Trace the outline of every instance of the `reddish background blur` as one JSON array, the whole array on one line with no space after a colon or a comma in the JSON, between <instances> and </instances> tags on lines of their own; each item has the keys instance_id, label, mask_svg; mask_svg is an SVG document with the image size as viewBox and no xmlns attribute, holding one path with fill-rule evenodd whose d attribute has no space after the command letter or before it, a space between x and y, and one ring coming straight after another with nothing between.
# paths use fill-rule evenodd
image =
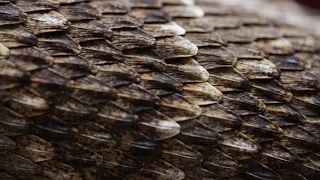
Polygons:
<instances>
[{"instance_id":1,"label":"reddish background blur","mask_svg":"<svg viewBox=\"0 0 320 180\"><path fill-rule=\"evenodd\" d=\"M212 1L223 4L231 6L240 6L248 11L250 11L264 17L280 22L288 24L302 28L304 31L308 31L313 34L315 34L320 37L320 0L207 0Z\"/></svg>"},{"instance_id":2,"label":"reddish background blur","mask_svg":"<svg viewBox=\"0 0 320 180\"><path fill-rule=\"evenodd\" d=\"M315 8L320 9L320 1L318 0L296 0L297 2L312 8Z\"/></svg>"}]
</instances>

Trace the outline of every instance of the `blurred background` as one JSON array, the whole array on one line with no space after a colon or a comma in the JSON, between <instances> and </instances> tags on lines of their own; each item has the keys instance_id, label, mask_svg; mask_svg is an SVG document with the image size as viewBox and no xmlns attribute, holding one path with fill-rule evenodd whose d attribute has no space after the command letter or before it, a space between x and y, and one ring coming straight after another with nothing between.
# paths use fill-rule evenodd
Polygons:
<instances>
[{"instance_id":1,"label":"blurred background","mask_svg":"<svg viewBox=\"0 0 320 180\"><path fill-rule=\"evenodd\" d=\"M306 29L312 33L320 36L320 0L211 0L219 3L237 6L241 6L246 9L262 16L270 18L278 21L283 22Z\"/></svg>"}]
</instances>

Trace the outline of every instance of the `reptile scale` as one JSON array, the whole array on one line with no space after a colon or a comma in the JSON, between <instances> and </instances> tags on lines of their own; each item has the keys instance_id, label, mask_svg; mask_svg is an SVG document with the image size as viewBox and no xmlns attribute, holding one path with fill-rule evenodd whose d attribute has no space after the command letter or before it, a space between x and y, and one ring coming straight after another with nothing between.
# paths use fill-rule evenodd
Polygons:
<instances>
[{"instance_id":1,"label":"reptile scale","mask_svg":"<svg viewBox=\"0 0 320 180\"><path fill-rule=\"evenodd\" d=\"M220 5L208 0L15 0L0 0L0 180L101 180L105 179L124 180L212 180L216 179L233 180L253 179L258 180L320 180L320 37L309 34L304 30L263 18L239 8Z\"/></svg>"}]
</instances>

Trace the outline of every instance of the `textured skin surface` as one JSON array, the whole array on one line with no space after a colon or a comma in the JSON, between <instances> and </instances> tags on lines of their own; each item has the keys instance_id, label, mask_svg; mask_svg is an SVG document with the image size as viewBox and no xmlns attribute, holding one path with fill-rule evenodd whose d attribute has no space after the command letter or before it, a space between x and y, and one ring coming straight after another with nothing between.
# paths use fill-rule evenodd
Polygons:
<instances>
[{"instance_id":1,"label":"textured skin surface","mask_svg":"<svg viewBox=\"0 0 320 180\"><path fill-rule=\"evenodd\" d=\"M293 27L271 21L249 13L242 9L215 4L208 0L122 0L118 1L100 0L28 0L0 1L0 179L78 180L123 179L131 180L218 179L317 179L320 175L319 141L320 137L320 42L318 38Z\"/></svg>"}]
</instances>

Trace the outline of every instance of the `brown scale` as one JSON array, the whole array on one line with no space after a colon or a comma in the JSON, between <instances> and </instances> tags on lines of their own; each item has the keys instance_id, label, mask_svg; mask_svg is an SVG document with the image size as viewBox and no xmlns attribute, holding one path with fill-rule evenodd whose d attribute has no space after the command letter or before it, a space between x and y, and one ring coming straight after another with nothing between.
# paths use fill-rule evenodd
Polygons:
<instances>
[{"instance_id":1,"label":"brown scale","mask_svg":"<svg viewBox=\"0 0 320 180\"><path fill-rule=\"evenodd\" d=\"M216 149L213 149L212 152L210 152L206 153L207 157L207 158L203 163L203 167L216 173L220 176L223 177L228 177L233 176L240 173L242 167L241 163L224 153Z\"/></svg>"},{"instance_id":2,"label":"brown scale","mask_svg":"<svg viewBox=\"0 0 320 180\"><path fill-rule=\"evenodd\" d=\"M143 133L149 137L155 140L160 140L169 138L174 136L180 133L180 125L168 117L161 113L157 111L147 111L149 110L139 113L140 120L138 126L139 131Z\"/></svg>"},{"instance_id":3,"label":"brown scale","mask_svg":"<svg viewBox=\"0 0 320 180\"><path fill-rule=\"evenodd\" d=\"M0 178L2 178L4 180L15 180L15 178L9 175L4 173L0 173Z\"/></svg>"},{"instance_id":4,"label":"brown scale","mask_svg":"<svg viewBox=\"0 0 320 180\"><path fill-rule=\"evenodd\" d=\"M185 86L183 88L183 94L185 98L186 98L193 103L197 105L206 105L218 102L221 102L223 99L223 94L217 89L213 86L207 82L203 82L205 83L195 83L185 84Z\"/></svg>"},{"instance_id":5,"label":"brown scale","mask_svg":"<svg viewBox=\"0 0 320 180\"><path fill-rule=\"evenodd\" d=\"M236 89L241 90L246 90L250 88L251 86L250 81L238 71L238 70L231 67L219 67L212 69L208 70L209 74L209 78L208 82L222 92L229 91L228 88L230 89L230 87L232 92Z\"/></svg>"},{"instance_id":6,"label":"brown scale","mask_svg":"<svg viewBox=\"0 0 320 180\"><path fill-rule=\"evenodd\" d=\"M19 47L30 46L36 45L38 40L37 41L37 37L26 30L27 29L20 25L6 25L1 28L0 33L1 40L0 40L3 45L9 48Z\"/></svg>"},{"instance_id":7,"label":"brown scale","mask_svg":"<svg viewBox=\"0 0 320 180\"><path fill-rule=\"evenodd\" d=\"M167 140L166 140L161 143L163 148L162 153L162 158L172 164L180 168L194 166L201 163L203 159L203 155L201 153L194 149L188 146L182 142L176 139L169 139Z\"/></svg>"},{"instance_id":8,"label":"brown scale","mask_svg":"<svg viewBox=\"0 0 320 180\"><path fill-rule=\"evenodd\" d=\"M41 116L32 118L32 120L36 123L32 128L32 132L39 137L41 137L46 140L50 142L58 142L64 140L71 140L75 139L78 135L79 133L78 129L77 129L71 125L68 125L66 122L59 118L51 115L44 115L46 116Z\"/></svg>"},{"instance_id":9,"label":"brown scale","mask_svg":"<svg viewBox=\"0 0 320 180\"><path fill-rule=\"evenodd\" d=\"M191 32L203 33L210 32L214 29L214 26L208 22L210 22L210 19L203 18L189 19L183 18L179 19L175 18L174 21L185 29L188 33Z\"/></svg>"},{"instance_id":10,"label":"brown scale","mask_svg":"<svg viewBox=\"0 0 320 180\"><path fill-rule=\"evenodd\" d=\"M26 27L27 29L35 34L38 34L50 32L55 32L63 30L68 29L70 23L64 16L57 12L53 10L52 11L46 12L39 12L33 13L29 15L26 23Z\"/></svg>"},{"instance_id":11,"label":"brown scale","mask_svg":"<svg viewBox=\"0 0 320 180\"><path fill-rule=\"evenodd\" d=\"M97 112L98 111L96 108L85 105L78 102L75 99L67 97L64 97L56 98L53 100L55 104L52 111L52 114L70 123L76 123L79 121L77 120L86 119L92 116L92 114Z\"/></svg>"},{"instance_id":12,"label":"brown scale","mask_svg":"<svg viewBox=\"0 0 320 180\"><path fill-rule=\"evenodd\" d=\"M125 176L129 173L133 173L137 172L143 167L143 163L136 158L130 155L125 153L118 150L110 150L112 151L107 151L102 153L102 155L104 159L100 166L101 167L121 176Z\"/></svg>"},{"instance_id":13,"label":"brown scale","mask_svg":"<svg viewBox=\"0 0 320 180\"><path fill-rule=\"evenodd\" d=\"M163 6L164 11L168 13L170 17L174 17L191 18L198 18L203 16L204 14L203 10L199 7L194 5L183 5L175 6L173 5Z\"/></svg>"},{"instance_id":14,"label":"brown scale","mask_svg":"<svg viewBox=\"0 0 320 180\"><path fill-rule=\"evenodd\" d=\"M0 42L0 58L3 59L8 57L9 55L10 50L2 44Z\"/></svg>"},{"instance_id":15,"label":"brown scale","mask_svg":"<svg viewBox=\"0 0 320 180\"><path fill-rule=\"evenodd\" d=\"M31 1L25 0L18 0L14 2L16 3L15 4L25 12L28 13L32 12L48 10L57 9L60 7L60 3L58 1L52 0L35 0Z\"/></svg>"},{"instance_id":16,"label":"brown scale","mask_svg":"<svg viewBox=\"0 0 320 180\"><path fill-rule=\"evenodd\" d=\"M293 51L289 49L290 47L288 41L279 41L279 43L277 45L276 42L275 40L274 44L269 44L268 49L264 49L270 52L279 53L290 53ZM266 98L265 95L268 94L273 96L274 98L276 94L275 88L277 88L279 89L279 87L272 85L275 87L272 87L271 86L267 89L264 90L264 95L263 97L264 103L268 103L275 100ZM274 34L270 34L270 35L263 33L265 34L256 34L257 38L278 38L280 37L275 35L278 33L274 32ZM282 92L282 94L286 96L283 96L288 98L283 98L289 100L292 98L292 95L289 91L288 93L290 94L286 95L284 94L287 94L285 89L282 87L283 90L279 91L279 90L276 91ZM272 46L269 46L272 45L278 49L272 49ZM252 86L256 89L257 86L254 86L256 84L252 84ZM255 80L255 83L259 82L259 80ZM262 92L263 88L262 90L260 86L260 92ZM257 96L257 95L258 94L254 93L255 96ZM293 61L288 61L289 64L289 62L291 63ZM261 28L259 31L262 30ZM288 66L285 67L286 69ZM263 96L258 96L260 97L262 97ZM284 64L282 67L284 67ZM261 85L263 85L262 82ZM272 88L274 89L272 90L271 88ZM264 41L259 41L262 42ZM263 47L265 47L267 48L266 46ZM237 50L232 50L235 51ZM254 78L256 77L251 77ZM256 90L254 91L257 92ZM302 116L297 116L300 117ZM271 30L270 32L272 32ZM268 81L270 81L269 79ZM296 148L298 148L297 146Z\"/></svg>"},{"instance_id":17,"label":"brown scale","mask_svg":"<svg viewBox=\"0 0 320 180\"><path fill-rule=\"evenodd\" d=\"M240 21L236 18L238 17L232 16L211 16L209 15L208 17L209 21L213 22L214 27L219 28L236 28L240 26Z\"/></svg>"},{"instance_id":18,"label":"brown scale","mask_svg":"<svg viewBox=\"0 0 320 180\"><path fill-rule=\"evenodd\" d=\"M11 3L6 3L8 4L2 4L0 9L2 18L1 19L0 24L1 26L6 25L11 25L23 23L27 20L27 14L25 13L15 5Z\"/></svg>"},{"instance_id":19,"label":"brown scale","mask_svg":"<svg viewBox=\"0 0 320 180\"><path fill-rule=\"evenodd\" d=\"M235 9L232 7L231 7L220 5L216 3L208 1L196 1L196 4L200 7L202 8L206 15L231 15L235 13Z\"/></svg>"},{"instance_id":20,"label":"brown scale","mask_svg":"<svg viewBox=\"0 0 320 180\"><path fill-rule=\"evenodd\" d=\"M58 11L65 17L68 21L73 22L81 21L94 20L100 17L101 15L97 9L93 7L86 3L78 3L80 4L72 5L65 5L60 7Z\"/></svg>"},{"instance_id":21,"label":"brown scale","mask_svg":"<svg viewBox=\"0 0 320 180\"><path fill-rule=\"evenodd\" d=\"M131 13L129 14L141 20L145 23L166 23L170 21L170 17L169 16L166 12L161 9L151 9L135 8L137 9L132 9ZM148 26L148 24L144 24L144 26Z\"/></svg>"},{"instance_id":22,"label":"brown scale","mask_svg":"<svg viewBox=\"0 0 320 180\"><path fill-rule=\"evenodd\" d=\"M57 71L63 76L69 79L74 79L86 76L97 71L94 65L90 64L86 59L81 56L62 56L64 57L55 58L53 61L53 63L52 68Z\"/></svg>"},{"instance_id":23,"label":"brown scale","mask_svg":"<svg viewBox=\"0 0 320 180\"><path fill-rule=\"evenodd\" d=\"M164 37L168 36L183 35L185 34L185 30L184 29L174 22L169 22L165 24L144 24L143 29L145 31L149 34L156 38Z\"/></svg>"},{"instance_id":24,"label":"brown scale","mask_svg":"<svg viewBox=\"0 0 320 180\"><path fill-rule=\"evenodd\" d=\"M181 170L169 163L163 160L159 160L151 163L146 164L142 170L142 171L139 172L128 177L127 178L127 179L134 180L138 180L143 179L147 180L152 179L182 179L185 177L185 173Z\"/></svg>"},{"instance_id":25,"label":"brown scale","mask_svg":"<svg viewBox=\"0 0 320 180\"><path fill-rule=\"evenodd\" d=\"M104 127L100 124L86 121L82 123L77 125L76 126L79 133L76 137L77 142L86 146L90 147L92 150L97 151L102 151L109 150L113 148L118 145L118 143L119 137L115 134L113 132L109 132L109 129Z\"/></svg>"},{"instance_id":26,"label":"brown scale","mask_svg":"<svg viewBox=\"0 0 320 180\"><path fill-rule=\"evenodd\" d=\"M14 151L15 147L16 147L16 143L7 137L3 135L1 135L0 138L0 154L5 154L5 153Z\"/></svg>"},{"instance_id":27,"label":"brown scale","mask_svg":"<svg viewBox=\"0 0 320 180\"><path fill-rule=\"evenodd\" d=\"M81 49L80 45L73 40L69 35L63 32L54 32L52 33L47 33L38 35L38 45L39 49L40 49L47 52L51 54L51 56L61 56L72 55L76 55L80 54L80 49Z\"/></svg>"},{"instance_id":28,"label":"brown scale","mask_svg":"<svg viewBox=\"0 0 320 180\"><path fill-rule=\"evenodd\" d=\"M202 47L204 48L200 48L197 55L196 54L196 59L199 63L201 65L206 69L208 70L213 69L219 67L230 67L234 66L237 60L237 58L229 49L222 47Z\"/></svg>"},{"instance_id":29,"label":"brown scale","mask_svg":"<svg viewBox=\"0 0 320 180\"><path fill-rule=\"evenodd\" d=\"M127 153L142 161L147 161L160 160L159 155L161 152L161 147L159 143L153 140L147 136L138 131L128 129L127 131L121 131L115 132L119 137L119 144L115 148Z\"/></svg>"},{"instance_id":30,"label":"brown scale","mask_svg":"<svg viewBox=\"0 0 320 180\"><path fill-rule=\"evenodd\" d=\"M79 42L83 42L93 40L105 39L107 37L111 36L112 32L107 26L96 20L90 20L92 21L84 22L73 22L68 30L68 34L76 41Z\"/></svg>"},{"instance_id":31,"label":"brown scale","mask_svg":"<svg viewBox=\"0 0 320 180\"><path fill-rule=\"evenodd\" d=\"M175 121L181 121L190 120L199 117L201 114L201 109L198 105L192 104L185 98L179 94L175 93L176 94L169 95L162 97L160 103L161 106L159 111L171 118ZM172 113L170 112L174 111L177 113Z\"/></svg>"},{"instance_id":32,"label":"brown scale","mask_svg":"<svg viewBox=\"0 0 320 180\"><path fill-rule=\"evenodd\" d=\"M0 157L2 162L0 166L0 169L9 173L9 174L18 178L25 178L31 175L35 175L40 173L41 171L41 167L37 164L28 159L13 153L9 153L4 156Z\"/></svg>"},{"instance_id":33,"label":"brown scale","mask_svg":"<svg viewBox=\"0 0 320 180\"><path fill-rule=\"evenodd\" d=\"M123 50L130 49L147 47L152 45L155 43L155 39L142 30L138 28L137 29L131 30L132 29L113 30L113 35L110 39L111 43L117 47L118 49Z\"/></svg>"},{"instance_id":34,"label":"brown scale","mask_svg":"<svg viewBox=\"0 0 320 180\"><path fill-rule=\"evenodd\" d=\"M188 39L197 46L199 47L199 50L201 50L201 47L211 46L216 47L216 46L220 46L226 43L222 38L220 35L214 35L211 33L187 33L187 34L183 36Z\"/></svg>"},{"instance_id":35,"label":"brown scale","mask_svg":"<svg viewBox=\"0 0 320 180\"><path fill-rule=\"evenodd\" d=\"M235 55L237 58L250 59L248 58L257 59L263 59L264 55L264 53L259 51L259 48L258 48L256 43L229 43L228 45L228 49L232 51Z\"/></svg>"},{"instance_id":36,"label":"brown scale","mask_svg":"<svg viewBox=\"0 0 320 180\"><path fill-rule=\"evenodd\" d=\"M10 52L10 56L8 60L13 63L20 69L24 71L31 71L35 70L49 67L53 62L55 60L46 53L36 48L32 48L26 47L28 48L24 48L12 49ZM23 59L26 58L25 60Z\"/></svg>"},{"instance_id":37,"label":"brown scale","mask_svg":"<svg viewBox=\"0 0 320 180\"><path fill-rule=\"evenodd\" d=\"M138 83L141 79L141 76L133 69L129 66L123 63L116 63L118 64L104 65L100 65L96 67L97 70L96 77L99 79L112 87L117 87L122 85L123 84L129 84L132 82Z\"/></svg>"},{"instance_id":38,"label":"brown scale","mask_svg":"<svg viewBox=\"0 0 320 180\"><path fill-rule=\"evenodd\" d=\"M192 83L199 82L199 83L208 81L209 75L209 74L195 59L191 58L183 58L181 59L167 60L166 72L173 77L182 83Z\"/></svg>"},{"instance_id":39,"label":"brown scale","mask_svg":"<svg viewBox=\"0 0 320 180\"><path fill-rule=\"evenodd\" d=\"M267 79L276 78L280 76L280 73L277 68L272 62L267 59L258 60L244 59L239 59L234 67L238 70L249 79Z\"/></svg>"},{"instance_id":40,"label":"brown scale","mask_svg":"<svg viewBox=\"0 0 320 180\"><path fill-rule=\"evenodd\" d=\"M173 76L179 78L186 76L179 82L190 82L189 91L195 91L192 86L192 82L196 82L199 76L200 82L207 80L206 74L207 72L200 68L192 67L191 68L191 64L186 64L183 66L184 62L188 62L187 58L185 58L178 60L171 58L187 57L191 55L192 56L194 52L189 50L188 49L189 43L190 42L186 41L178 36L175 36L175 38L161 38L157 39L155 51L161 56L166 59L171 59L166 61L168 64L166 68L170 75L175 75ZM169 108L176 108L181 109L176 115L175 117L171 117L172 118L178 121L186 120L191 118L193 116L197 116L197 113L193 115L192 114L188 115L191 111L188 106L188 101L184 100L175 94L171 95L167 95L162 97L160 103L160 112L169 112ZM163 43L167 43L168 39L170 41L177 42L177 44L172 44L173 50L169 47L169 52L173 52L173 54L169 56L164 54L160 48L157 43L159 42ZM175 25L177 27L170 26L176 33L171 35L180 35L184 33L181 28ZM169 149L165 145L165 149L161 152L168 152L164 154L171 154L173 150ZM183 160L177 156L176 162L172 164L178 163ZM187 46L182 46L180 42L177 41L185 41ZM181 72L181 74L174 74L177 70ZM169 102L173 102L173 106L169 106ZM169 27L166 23L163 27ZM167 32L163 30L163 34L167 34ZM181 104L181 107L178 107L178 104ZM188 50L183 53L184 49ZM190 11L194 8L190 7ZM159 24L159 28L163 25ZM181 12L181 15L186 15ZM197 71L200 73L197 76ZM192 159L189 160L192 164ZM180 49L183 51L176 51ZM189 53L190 55L183 55ZM194 97L192 94L190 98ZM171 160L165 159L169 162ZM177 15L171 15L172 16L179 16ZM191 45L190 48L194 48ZM189 135L193 136L192 133ZM161 36L160 34L156 36ZM167 114L170 117L171 115ZM143 177L139 177L143 179ZM166 102L162 101L165 100Z\"/></svg>"},{"instance_id":41,"label":"brown scale","mask_svg":"<svg viewBox=\"0 0 320 180\"><path fill-rule=\"evenodd\" d=\"M103 162L103 157L98 154L97 153L78 143L62 142L60 142L56 147L56 155L58 159L76 167L83 167L90 166L99 165Z\"/></svg>"},{"instance_id":42,"label":"brown scale","mask_svg":"<svg viewBox=\"0 0 320 180\"><path fill-rule=\"evenodd\" d=\"M203 116L199 117L199 121L213 129L217 132L222 132L230 130L237 127L241 124L242 120L239 116L226 107L220 104L216 103L211 105L206 106L202 106L202 115Z\"/></svg>"},{"instance_id":43,"label":"brown scale","mask_svg":"<svg viewBox=\"0 0 320 180\"><path fill-rule=\"evenodd\" d=\"M235 112L239 115L254 114L264 111L266 107L265 105L251 94L247 92L240 92L234 91L236 92L225 92L224 95L224 100L222 104L224 105Z\"/></svg>"},{"instance_id":44,"label":"brown scale","mask_svg":"<svg viewBox=\"0 0 320 180\"><path fill-rule=\"evenodd\" d=\"M148 73L145 73L141 75L141 79L143 84L143 86L152 91L152 89L165 89L173 91L181 91L183 85L178 81L170 76L166 73L162 72L152 72Z\"/></svg>"},{"instance_id":45,"label":"brown scale","mask_svg":"<svg viewBox=\"0 0 320 180\"><path fill-rule=\"evenodd\" d=\"M241 10L236 13L239 13L238 16L240 23L244 25L254 25L261 26L268 25L268 23L272 23L269 20L259 16L257 14L253 13L241 13Z\"/></svg>"},{"instance_id":46,"label":"brown scale","mask_svg":"<svg viewBox=\"0 0 320 180\"><path fill-rule=\"evenodd\" d=\"M212 35L215 37L221 37L221 38L224 42L233 43L249 43L255 40L255 38L256 37L252 36L252 32L247 29L241 28L241 27L238 29L230 28L232 29L225 29L223 28L228 28L226 24L225 26L222 26L221 29L217 29L212 32Z\"/></svg>"},{"instance_id":47,"label":"brown scale","mask_svg":"<svg viewBox=\"0 0 320 180\"><path fill-rule=\"evenodd\" d=\"M24 133L29 130L29 126L31 123L31 121L24 118L22 115L15 112L10 109L3 107L2 106L0 110L1 112L1 128L0 130L1 134L2 134L6 136L16 136L21 134Z\"/></svg>"},{"instance_id":48,"label":"brown scale","mask_svg":"<svg viewBox=\"0 0 320 180\"><path fill-rule=\"evenodd\" d=\"M11 99L9 105L10 108L20 114L21 114L26 117L30 117L39 116L44 114L50 109L50 105L48 101L45 99L41 98L41 95L37 92L31 89L18 88L16 89L14 88L9 91L11 96Z\"/></svg>"},{"instance_id":49,"label":"brown scale","mask_svg":"<svg viewBox=\"0 0 320 180\"><path fill-rule=\"evenodd\" d=\"M287 39L283 38L278 38L280 39L262 39L257 41L258 45L259 48L266 53L278 55L284 55L293 53L292 45Z\"/></svg>"},{"instance_id":50,"label":"brown scale","mask_svg":"<svg viewBox=\"0 0 320 180\"><path fill-rule=\"evenodd\" d=\"M59 4L67 4L78 3L88 1L86 0L57 0L61 3Z\"/></svg>"},{"instance_id":51,"label":"brown scale","mask_svg":"<svg viewBox=\"0 0 320 180\"><path fill-rule=\"evenodd\" d=\"M129 95L128 89L129 91L129 89L124 88L123 91L124 89L123 93L120 89L119 97L120 96L123 98L131 99L134 100L134 99L138 100L137 98L141 99L139 97L141 96L137 94L137 96L135 97L131 97L127 96ZM114 65L114 67L110 66L110 70L111 70L110 72L114 71L111 69L115 67ZM101 70L103 71L104 69L104 67L108 67L106 66L103 66ZM147 97L146 95L144 98L148 98L148 95L146 93ZM134 91L130 90L132 92L130 94L134 93ZM116 71L113 72L117 73ZM105 69L106 70L108 71L109 70ZM145 99L145 100L149 101L146 99ZM134 35L136 34L131 34ZM99 69L98 72L99 74Z\"/></svg>"},{"instance_id":52,"label":"brown scale","mask_svg":"<svg viewBox=\"0 0 320 180\"><path fill-rule=\"evenodd\" d=\"M111 15L107 14L109 15L104 15L100 18L100 22L108 27L112 29L130 28L137 28L141 26L142 26L143 22L140 20L131 16L124 14L126 15L121 14L117 15Z\"/></svg>"},{"instance_id":53,"label":"brown scale","mask_svg":"<svg viewBox=\"0 0 320 180\"><path fill-rule=\"evenodd\" d=\"M198 48L187 39L180 36L175 36L171 37L167 37L163 38L157 40L154 46L154 48L155 52L165 59L169 59L186 57L190 57L196 55L198 51Z\"/></svg>"},{"instance_id":54,"label":"brown scale","mask_svg":"<svg viewBox=\"0 0 320 180\"><path fill-rule=\"evenodd\" d=\"M218 175L206 169L200 167L197 167L193 168L185 168L183 169L185 174L185 178L195 180L201 178L199 179L214 180L218 179L217 180L221 179Z\"/></svg>"},{"instance_id":55,"label":"brown scale","mask_svg":"<svg viewBox=\"0 0 320 180\"><path fill-rule=\"evenodd\" d=\"M19 155L27 158L33 161L34 162L41 162L53 159L53 158L55 154L55 150L52 145L52 144L36 136L32 135L27 135L29 136L19 136L15 138L17 145L15 152Z\"/></svg>"},{"instance_id":56,"label":"brown scale","mask_svg":"<svg viewBox=\"0 0 320 180\"><path fill-rule=\"evenodd\" d=\"M53 86L63 86L67 84L70 80L60 74L59 73L59 72L51 68L46 68L48 69L40 69L32 72L30 76L31 76L30 78L32 85L36 86L38 85L48 86L52 85Z\"/></svg>"},{"instance_id":57,"label":"brown scale","mask_svg":"<svg viewBox=\"0 0 320 180\"><path fill-rule=\"evenodd\" d=\"M67 179L82 179L81 176L81 172L66 164L53 160L49 161L48 161L40 163L42 170L41 176L46 177L44 178L52 179L54 178L58 180Z\"/></svg>"},{"instance_id":58,"label":"brown scale","mask_svg":"<svg viewBox=\"0 0 320 180\"><path fill-rule=\"evenodd\" d=\"M319 148L318 81L319 59L316 54L319 46L316 38L249 13L236 7L221 6L206 0L158 0L154 1L136 0L107 1L97 0L35 0L31 2L20 0L13 2L6 0L0 3L3 18L0 22L0 70L1 123L0 134L0 162L0 179L82 179L86 180L97 179L223 179L315 179L319 174ZM285 165L285 169L276 168Z\"/></svg>"},{"instance_id":59,"label":"brown scale","mask_svg":"<svg viewBox=\"0 0 320 180\"><path fill-rule=\"evenodd\" d=\"M94 0L88 3L95 8L102 14L124 14L129 12L130 10L130 8L128 4L126 4L124 0L116 1L108 1L98 0Z\"/></svg>"},{"instance_id":60,"label":"brown scale","mask_svg":"<svg viewBox=\"0 0 320 180\"><path fill-rule=\"evenodd\" d=\"M144 87L134 84L130 84L129 86L124 87L119 87L118 90L118 95L121 99L122 98L126 99L130 101L136 101L142 103L154 105L158 104L157 102L159 99L159 97L153 94L149 91L144 88Z\"/></svg>"},{"instance_id":61,"label":"brown scale","mask_svg":"<svg viewBox=\"0 0 320 180\"><path fill-rule=\"evenodd\" d=\"M2 90L6 90L15 87L20 86L18 85L29 80L29 74L25 72L21 71L12 63L6 60L1 60L0 63L1 73L0 75L2 80L0 84L0 89Z\"/></svg>"},{"instance_id":62,"label":"brown scale","mask_svg":"<svg viewBox=\"0 0 320 180\"><path fill-rule=\"evenodd\" d=\"M252 160L250 162L246 163L245 170L246 168L246 172L244 174L244 178L258 178L263 179L261 178L270 179L281 179L281 176L276 172L270 168L259 162Z\"/></svg>"},{"instance_id":63,"label":"brown scale","mask_svg":"<svg viewBox=\"0 0 320 180\"><path fill-rule=\"evenodd\" d=\"M121 62L125 60L123 53L113 45L107 40L93 40L91 41L87 41L80 43L81 47L81 55L85 57L90 63L99 65L100 64L107 64L114 63L114 61L119 61Z\"/></svg>"},{"instance_id":64,"label":"brown scale","mask_svg":"<svg viewBox=\"0 0 320 180\"><path fill-rule=\"evenodd\" d=\"M208 126L201 122L197 121L185 121L187 122L182 122L180 123L181 129L181 131L178 137L181 141L190 143L199 144L207 144L209 145L214 144L221 138L220 134L215 131L209 126Z\"/></svg>"},{"instance_id":65,"label":"brown scale","mask_svg":"<svg viewBox=\"0 0 320 180\"><path fill-rule=\"evenodd\" d=\"M292 93L286 90L280 82L274 79L272 80L267 80L261 81L263 80L257 81L250 81L252 82L250 92L254 94L257 97L263 99L262 101L265 103L272 103L272 101L277 101L290 102L292 99Z\"/></svg>"},{"instance_id":66,"label":"brown scale","mask_svg":"<svg viewBox=\"0 0 320 180\"><path fill-rule=\"evenodd\" d=\"M142 74L142 73L155 72L163 72L166 70L166 66L165 62L159 55L149 48L143 48L139 49L135 49L131 50L125 52L125 56L127 57L124 62L130 66L130 67L134 68L136 72Z\"/></svg>"}]
</instances>

